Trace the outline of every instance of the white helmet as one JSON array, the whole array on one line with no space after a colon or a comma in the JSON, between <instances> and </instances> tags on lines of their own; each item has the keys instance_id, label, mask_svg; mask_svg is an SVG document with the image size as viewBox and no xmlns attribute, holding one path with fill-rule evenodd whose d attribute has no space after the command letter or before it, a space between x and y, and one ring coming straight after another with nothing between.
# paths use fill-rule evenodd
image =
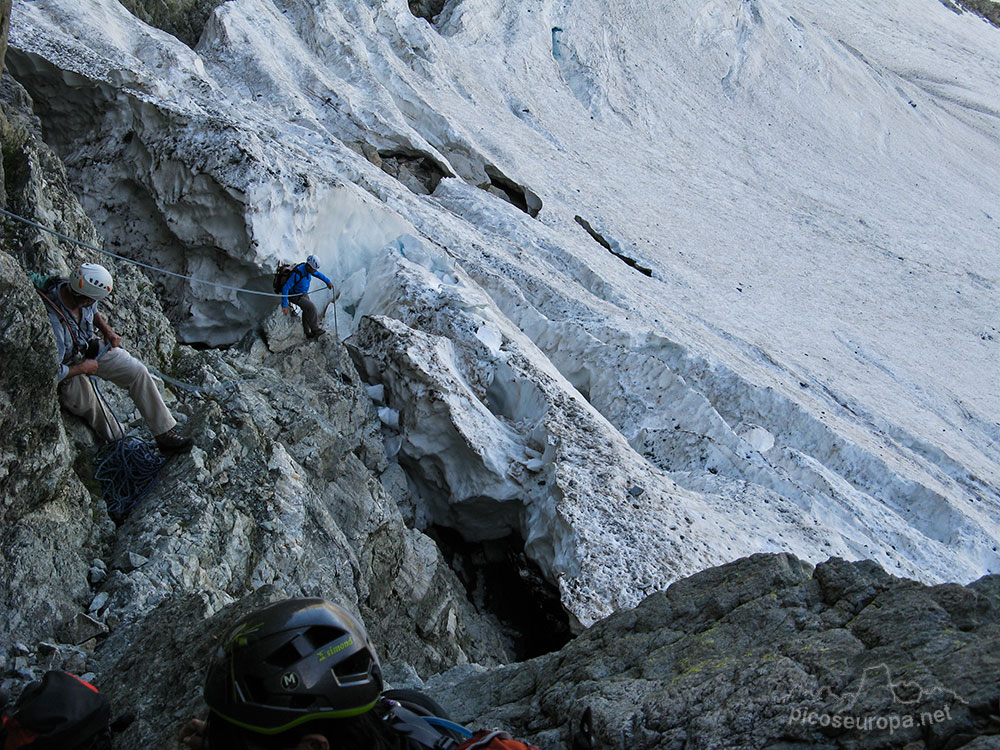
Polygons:
<instances>
[{"instance_id":1,"label":"white helmet","mask_svg":"<svg viewBox=\"0 0 1000 750\"><path fill-rule=\"evenodd\" d=\"M317 256L313 255L309 255L306 260L306 264L316 270L320 269L320 262Z\"/></svg>"},{"instance_id":2,"label":"white helmet","mask_svg":"<svg viewBox=\"0 0 1000 750\"><path fill-rule=\"evenodd\" d=\"M70 279L72 290L77 294L98 301L105 299L111 293L113 286L113 280L109 271L101 265L92 263L85 263L76 267Z\"/></svg>"}]
</instances>

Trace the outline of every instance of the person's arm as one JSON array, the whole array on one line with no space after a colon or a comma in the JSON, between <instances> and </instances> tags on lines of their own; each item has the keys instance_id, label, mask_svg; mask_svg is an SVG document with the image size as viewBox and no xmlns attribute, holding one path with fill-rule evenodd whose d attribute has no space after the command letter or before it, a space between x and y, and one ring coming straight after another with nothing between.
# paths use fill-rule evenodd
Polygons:
<instances>
[{"instance_id":1,"label":"person's arm","mask_svg":"<svg viewBox=\"0 0 1000 750\"><path fill-rule=\"evenodd\" d=\"M66 373L62 379L76 377L80 375L96 375L98 368L98 362L94 359L85 359L78 363L67 367L63 365L60 371L65 367Z\"/></svg>"},{"instance_id":2,"label":"person's arm","mask_svg":"<svg viewBox=\"0 0 1000 750\"><path fill-rule=\"evenodd\" d=\"M102 333L106 342L110 344L114 348L119 347L121 342L121 336L114 332L110 326L99 313L94 312L94 324Z\"/></svg>"},{"instance_id":3,"label":"person's arm","mask_svg":"<svg viewBox=\"0 0 1000 750\"><path fill-rule=\"evenodd\" d=\"M50 315L49 319L53 326L57 350L58 366L57 382L61 382L67 379L81 375L95 375L98 368L97 360L87 359L69 366L64 363L71 348L76 346L71 335L59 319Z\"/></svg>"},{"instance_id":4,"label":"person's arm","mask_svg":"<svg viewBox=\"0 0 1000 750\"><path fill-rule=\"evenodd\" d=\"M324 282L325 282L328 288L332 290L333 286L332 281L322 273L317 270L312 274L320 278Z\"/></svg>"}]
</instances>

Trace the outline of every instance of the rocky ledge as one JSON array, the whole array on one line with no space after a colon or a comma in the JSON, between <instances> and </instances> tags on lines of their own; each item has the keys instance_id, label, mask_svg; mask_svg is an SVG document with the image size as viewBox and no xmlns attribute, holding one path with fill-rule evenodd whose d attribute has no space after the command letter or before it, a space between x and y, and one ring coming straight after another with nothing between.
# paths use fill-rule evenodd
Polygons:
<instances>
[{"instance_id":1,"label":"rocky ledge","mask_svg":"<svg viewBox=\"0 0 1000 750\"><path fill-rule=\"evenodd\" d=\"M814 568L789 555L756 555L690 577L651 597L634 609L612 615L586 631L560 651L524 663L486 671L463 666L429 681L426 688L465 720L509 726L546 747L570 747L571 736L589 710L597 748L770 748L774 750L893 748L940 750L1000 748L1000 576L987 576L967 586L941 585L932 587L890 576L874 563L833 559Z\"/></svg>"}]
</instances>

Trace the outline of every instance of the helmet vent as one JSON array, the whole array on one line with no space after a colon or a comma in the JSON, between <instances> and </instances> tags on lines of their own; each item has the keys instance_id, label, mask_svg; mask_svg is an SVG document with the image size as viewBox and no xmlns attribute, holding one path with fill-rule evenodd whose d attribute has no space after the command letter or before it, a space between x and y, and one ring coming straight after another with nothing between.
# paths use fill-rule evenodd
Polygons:
<instances>
[{"instance_id":1,"label":"helmet vent","mask_svg":"<svg viewBox=\"0 0 1000 750\"><path fill-rule=\"evenodd\" d=\"M285 668L291 666L299 661L303 657L295 646L293 642L288 642L265 658L265 661L271 665L280 668Z\"/></svg>"},{"instance_id":2,"label":"helmet vent","mask_svg":"<svg viewBox=\"0 0 1000 750\"><path fill-rule=\"evenodd\" d=\"M255 676L249 675L244 678L242 687L245 693L245 698L248 703L267 703L268 691L262 680Z\"/></svg>"},{"instance_id":3,"label":"helmet vent","mask_svg":"<svg viewBox=\"0 0 1000 750\"><path fill-rule=\"evenodd\" d=\"M354 681L367 678L369 674L372 662L370 655L366 650L361 650L352 655L334 666L333 671L339 682L342 683Z\"/></svg>"},{"instance_id":4,"label":"helmet vent","mask_svg":"<svg viewBox=\"0 0 1000 750\"><path fill-rule=\"evenodd\" d=\"M309 642L313 650L318 650L325 646L336 642L349 634L345 631L331 626L315 626L308 628L303 635Z\"/></svg>"}]
</instances>

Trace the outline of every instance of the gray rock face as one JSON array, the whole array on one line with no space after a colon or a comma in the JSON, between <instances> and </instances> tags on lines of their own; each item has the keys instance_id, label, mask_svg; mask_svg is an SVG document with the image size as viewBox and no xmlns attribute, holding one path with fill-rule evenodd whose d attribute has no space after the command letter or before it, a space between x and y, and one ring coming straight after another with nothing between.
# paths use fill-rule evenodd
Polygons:
<instances>
[{"instance_id":1,"label":"gray rock face","mask_svg":"<svg viewBox=\"0 0 1000 750\"><path fill-rule=\"evenodd\" d=\"M505 725L535 739L541 747L564 747L585 709L592 710L596 747L663 748L887 748L996 747L1000 686L1000 576L990 576L965 587L950 585L931 587L889 576L873 563L848 563L835 559L814 568L788 555L757 555L686 578L631 610L617 613L590 628L559 652L488 673L460 668L432 680L426 687L461 719Z\"/></svg>"},{"instance_id":2,"label":"gray rock face","mask_svg":"<svg viewBox=\"0 0 1000 750\"><path fill-rule=\"evenodd\" d=\"M146 0L126 0L122 4L139 19L173 35L192 48L196 45L211 13L223 0L157 0L153 3Z\"/></svg>"},{"instance_id":3,"label":"gray rock face","mask_svg":"<svg viewBox=\"0 0 1000 750\"><path fill-rule=\"evenodd\" d=\"M437 15L441 13L447 3L447 0L409 0L408 4L411 12L416 16L422 18L432 23Z\"/></svg>"},{"instance_id":4,"label":"gray rock face","mask_svg":"<svg viewBox=\"0 0 1000 750\"><path fill-rule=\"evenodd\" d=\"M67 273L67 264L51 240L21 225L5 222L0 255L0 294L5 302L0 310L0 461L0 545L4 585L0 590L4 639L31 641L43 638L81 609L89 597L87 565L104 538L108 527L94 521L96 503L73 471L74 456L61 420L56 395L56 352L50 323L26 273L32 271ZM94 231L69 192L57 159L39 140L37 121L33 118L26 95L5 77L3 84L2 125L8 211L31 211L38 219L91 239Z\"/></svg>"},{"instance_id":5,"label":"gray rock face","mask_svg":"<svg viewBox=\"0 0 1000 750\"><path fill-rule=\"evenodd\" d=\"M339 601L363 617L384 656L425 676L457 663L495 664L509 659L508 643L491 620L476 612L430 537L405 525L397 503L407 492L385 455L376 411L345 350L332 337L306 344L297 323L275 311L262 328L229 353L178 348L149 281L133 269L19 223L7 223L0 252L0 356L0 499L0 642L21 644L16 651L4 650L4 685L13 693L51 667L93 674L97 684L141 717L120 746L164 746L176 731L173 718L194 710L205 663L188 648L211 640L210 615L235 602L240 608L283 596L316 595ZM60 413L56 391L54 343L48 319L27 275L29 271L65 273L82 260L103 262L116 277L116 290L105 313L132 353L171 378L164 389L166 400L198 447L164 466L159 486L138 504L118 528L111 521L90 467L95 445L90 431L76 418ZM4 153L21 157L7 159L8 209L93 245L101 242L67 186L60 163L42 142L25 93L8 80L4 89ZM111 385L103 389L116 413L149 440L128 396ZM164 677L158 689L149 689L151 675Z\"/></svg>"},{"instance_id":6,"label":"gray rock face","mask_svg":"<svg viewBox=\"0 0 1000 750\"><path fill-rule=\"evenodd\" d=\"M0 0L0 69L2 69L6 53L8 31L10 22L11 0Z\"/></svg>"}]
</instances>

